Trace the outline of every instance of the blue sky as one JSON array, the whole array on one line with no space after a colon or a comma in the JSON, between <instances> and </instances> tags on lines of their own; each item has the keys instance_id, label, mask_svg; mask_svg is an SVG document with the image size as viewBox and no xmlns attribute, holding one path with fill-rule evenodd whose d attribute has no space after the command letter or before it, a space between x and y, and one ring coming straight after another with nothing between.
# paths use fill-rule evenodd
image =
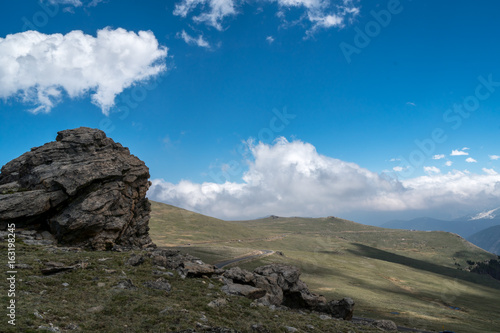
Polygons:
<instances>
[{"instance_id":1,"label":"blue sky","mask_svg":"<svg viewBox=\"0 0 500 333\"><path fill-rule=\"evenodd\" d=\"M83 126L103 129L110 137L128 147L149 166L153 183L149 197L214 216L229 219L252 218L267 215L340 216L368 223L423 215L451 218L500 206L500 66L500 22L497 18L500 6L497 1L471 1L437 2L433 1L227 0L126 1L108 0L21 0L2 3L0 28L0 165L43 143L54 140L57 131Z\"/></svg>"}]
</instances>

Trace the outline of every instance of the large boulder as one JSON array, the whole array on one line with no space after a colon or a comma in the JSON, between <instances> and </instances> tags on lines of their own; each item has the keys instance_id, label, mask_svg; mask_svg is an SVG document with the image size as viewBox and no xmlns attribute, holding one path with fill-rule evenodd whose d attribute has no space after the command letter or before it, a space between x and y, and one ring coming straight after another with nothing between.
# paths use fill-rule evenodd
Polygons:
<instances>
[{"instance_id":1,"label":"large boulder","mask_svg":"<svg viewBox=\"0 0 500 333\"><path fill-rule=\"evenodd\" d=\"M55 141L36 148L11 161L2 167L0 175L0 229L4 230L9 223L15 223L17 228L48 230L54 235L59 244L83 246L100 250L109 249L116 245L144 247L153 245L148 232L150 204L145 196L150 184L149 179L149 170L142 161L130 153L128 149L108 138L102 130L81 127L77 129L59 131Z\"/></svg>"}]
</instances>

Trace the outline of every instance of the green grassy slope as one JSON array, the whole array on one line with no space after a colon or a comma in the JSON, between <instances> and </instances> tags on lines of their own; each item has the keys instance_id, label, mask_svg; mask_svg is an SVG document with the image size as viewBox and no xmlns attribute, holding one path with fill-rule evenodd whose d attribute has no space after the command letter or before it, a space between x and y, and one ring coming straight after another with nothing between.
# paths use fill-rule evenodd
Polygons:
<instances>
[{"instance_id":1,"label":"green grassy slope","mask_svg":"<svg viewBox=\"0 0 500 333\"><path fill-rule=\"evenodd\" d=\"M150 234L157 244L161 246L183 246L187 245L216 243L237 241L243 239L249 239L262 238L266 237L266 233L250 229L245 226L202 215L166 204L150 201L152 205L152 209L150 223Z\"/></svg>"},{"instance_id":2,"label":"green grassy slope","mask_svg":"<svg viewBox=\"0 0 500 333\"><path fill-rule=\"evenodd\" d=\"M299 266L303 273L302 277L313 291L335 299L348 296L356 300L356 316L391 319L402 325L432 330L449 329L459 332L495 332L500 325L500 318L494 314L500 313L500 282L489 277L458 270L466 265L467 260L480 261L496 257L454 234L443 232L426 232L386 229L364 225L336 218L269 218L259 220L227 222L227 227L216 235L203 235L197 232L191 241L216 237L221 240L231 239L236 235L261 235L257 237L240 237L242 242L201 244L194 248L184 248L188 252L193 252L208 261L225 256L229 256L229 252L238 254L257 249L266 249L284 252L284 256L277 255L238 265L250 269L271 262L282 262ZM171 218L170 222L177 228L182 222ZM152 237L162 235L162 228L158 227ZM182 245L183 240L176 243L175 239L169 239L171 245ZM215 226L204 230L221 230ZM170 206L172 211L178 210Z\"/></svg>"},{"instance_id":3,"label":"green grassy slope","mask_svg":"<svg viewBox=\"0 0 500 333\"><path fill-rule=\"evenodd\" d=\"M125 265L132 252L75 251L66 249L25 245L20 239L16 244L16 262L25 266L17 270L15 303L16 327L7 323L6 308L11 300L4 291L0 297L4 313L0 322L0 333L78 332L129 333L136 332L153 333L173 332L197 328L199 323L213 327L229 327L244 332L250 332L253 324L260 323L264 325L272 332L287 332L286 326L296 327L301 332L319 333L328 332L374 333L380 331L372 327L360 326L348 322L333 320L321 320L318 314L302 313L295 311L273 311L266 307L250 307L251 300L241 297L229 297L220 290L222 284L218 279L198 278L189 278L183 279L174 271L172 276L164 275L172 287L170 292L149 288L143 283L157 280L159 276L153 272L159 270L146 255L146 261L138 266ZM42 262L49 261L61 262L67 265L81 264L81 268L66 272L46 276L41 274ZM216 309L207 305L212 301L220 298L227 298L227 304ZM126 290L114 287L123 280L130 280L136 288ZM0 283L0 290L5 291L10 287L6 278L1 278ZM0 251L7 252L7 242L0 240Z\"/></svg>"}]
</instances>

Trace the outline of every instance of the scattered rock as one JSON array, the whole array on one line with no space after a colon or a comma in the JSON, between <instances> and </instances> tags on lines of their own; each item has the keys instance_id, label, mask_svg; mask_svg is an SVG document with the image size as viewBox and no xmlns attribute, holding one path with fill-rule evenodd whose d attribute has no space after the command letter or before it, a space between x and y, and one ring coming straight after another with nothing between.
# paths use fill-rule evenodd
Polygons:
<instances>
[{"instance_id":1,"label":"scattered rock","mask_svg":"<svg viewBox=\"0 0 500 333\"><path fill-rule=\"evenodd\" d=\"M46 239L44 240L28 239L24 239L23 242L28 245L41 246L45 246L54 244L55 243L51 240ZM1 195L0 198L1 200Z\"/></svg>"},{"instance_id":2,"label":"scattered rock","mask_svg":"<svg viewBox=\"0 0 500 333\"><path fill-rule=\"evenodd\" d=\"M169 313L167 312L169 312L173 309L172 308L168 306L166 307L158 313L161 315L165 315Z\"/></svg>"},{"instance_id":3,"label":"scattered rock","mask_svg":"<svg viewBox=\"0 0 500 333\"><path fill-rule=\"evenodd\" d=\"M69 286L69 283L64 282L63 284L62 282L62 286L67 287Z\"/></svg>"},{"instance_id":4,"label":"scattered rock","mask_svg":"<svg viewBox=\"0 0 500 333\"><path fill-rule=\"evenodd\" d=\"M59 328L54 326L50 322L50 326L44 326L42 325L38 327L38 330L43 330L51 332L61 332Z\"/></svg>"},{"instance_id":5,"label":"scattered rock","mask_svg":"<svg viewBox=\"0 0 500 333\"><path fill-rule=\"evenodd\" d=\"M98 306L92 307L86 310L86 312L91 313L96 313L100 312L104 310L104 306L100 305Z\"/></svg>"},{"instance_id":6,"label":"scattered rock","mask_svg":"<svg viewBox=\"0 0 500 333\"><path fill-rule=\"evenodd\" d=\"M68 330L75 330L79 329L79 326L77 324L71 323L67 325L66 328Z\"/></svg>"},{"instance_id":7,"label":"scattered rock","mask_svg":"<svg viewBox=\"0 0 500 333\"><path fill-rule=\"evenodd\" d=\"M397 326L393 321L389 320L375 320L372 325L383 330L388 331L396 331L398 330Z\"/></svg>"},{"instance_id":8,"label":"scattered rock","mask_svg":"<svg viewBox=\"0 0 500 333\"><path fill-rule=\"evenodd\" d=\"M246 270L242 269L239 267L234 267L224 272L223 276L228 279L231 279L234 283L247 284L251 283L254 279L254 274Z\"/></svg>"},{"instance_id":9,"label":"scattered rock","mask_svg":"<svg viewBox=\"0 0 500 333\"><path fill-rule=\"evenodd\" d=\"M217 327L210 327L206 325L200 324L202 323L197 323L197 329L189 329L176 332L177 333L202 333L200 332L207 333L241 333L241 332L234 329Z\"/></svg>"},{"instance_id":10,"label":"scattered rock","mask_svg":"<svg viewBox=\"0 0 500 333\"><path fill-rule=\"evenodd\" d=\"M206 264L202 262L195 262L187 261L182 263L178 270L181 277L200 277L204 275L210 276L211 275L215 273L215 267L212 265Z\"/></svg>"},{"instance_id":11,"label":"scattered rock","mask_svg":"<svg viewBox=\"0 0 500 333\"><path fill-rule=\"evenodd\" d=\"M254 332L263 333L270 333L269 329L267 329L267 327L259 323L260 324L254 324L251 326L251 330Z\"/></svg>"},{"instance_id":12,"label":"scattered rock","mask_svg":"<svg viewBox=\"0 0 500 333\"><path fill-rule=\"evenodd\" d=\"M293 327L287 326L285 326L285 330L286 328L287 332L291 332L294 333L292 332L297 332L298 330L298 329Z\"/></svg>"},{"instance_id":13,"label":"scattered rock","mask_svg":"<svg viewBox=\"0 0 500 333\"><path fill-rule=\"evenodd\" d=\"M226 299L222 298L220 298L213 300L206 305L212 308L218 308L226 305L227 303Z\"/></svg>"},{"instance_id":14,"label":"scattered rock","mask_svg":"<svg viewBox=\"0 0 500 333\"><path fill-rule=\"evenodd\" d=\"M40 270L43 275L50 275L65 271L74 270L77 266L78 265L71 266L58 262L46 262L44 265L46 266Z\"/></svg>"},{"instance_id":15,"label":"scattered rock","mask_svg":"<svg viewBox=\"0 0 500 333\"><path fill-rule=\"evenodd\" d=\"M13 266L17 269L30 269L34 268L30 265L28 264L18 263Z\"/></svg>"},{"instance_id":16,"label":"scattered rock","mask_svg":"<svg viewBox=\"0 0 500 333\"><path fill-rule=\"evenodd\" d=\"M354 307L355 303L351 298L343 298L342 300L336 301L329 301L326 307L320 307L323 311L328 313L332 315L333 317L337 318L341 318L345 320L351 320L353 316Z\"/></svg>"},{"instance_id":17,"label":"scattered rock","mask_svg":"<svg viewBox=\"0 0 500 333\"><path fill-rule=\"evenodd\" d=\"M113 287L113 289L118 290L122 289L123 290L134 290L138 288L132 283L133 282L129 279L125 279L120 281L119 280L118 284Z\"/></svg>"},{"instance_id":18,"label":"scattered rock","mask_svg":"<svg viewBox=\"0 0 500 333\"><path fill-rule=\"evenodd\" d=\"M82 246L100 250L110 249L115 245L145 247L153 245L148 233L150 204L145 195L150 185L148 169L142 161L130 154L129 150L106 136L102 130L81 127L77 129L67 130L59 132L55 141L33 149L1 167L0 180L0 229L5 230L8 223L16 223L16 228L28 228L32 230L49 230L59 244L68 244ZM45 239L25 239L31 244L46 244L51 241L46 235Z\"/></svg>"},{"instance_id":19,"label":"scattered rock","mask_svg":"<svg viewBox=\"0 0 500 333\"><path fill-rule=\"evenodd\" d=\"M322 320L331 320L332 318L331 316L322 314L323 315L321 315L318 317Z\"/></svg>"},{"instance_id":20,"label":"scattered rock","mask_svg":"<svg viewBox=\"0 0 500 333\"><path fill-rule=\"evenodd\" d=\"M165 279L161 277L154 281L148 281L142 284L145 286L149 288L170 292L172 288L169 282Z\"/></svg>"},{"instance_id":21,"label":"scattered rock","mask_svg":"<svg viewBox=\"0 0 500 333\"><path fill-rule=\"evenodd\" d=\"M134 254L127 260L126 265L135 266L141 265L145 261L144 256L138 254Z\"/></svg>"}]
</instances>

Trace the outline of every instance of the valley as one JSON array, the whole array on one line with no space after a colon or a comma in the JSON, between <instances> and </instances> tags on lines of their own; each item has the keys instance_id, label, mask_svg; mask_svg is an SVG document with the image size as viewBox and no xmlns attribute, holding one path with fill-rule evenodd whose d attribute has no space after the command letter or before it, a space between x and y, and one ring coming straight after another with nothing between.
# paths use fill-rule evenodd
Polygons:
<instances>
[{"instance_id":1,"label":"valley","mask_svg":"<svg viewBox=\"0 0 500 333\"><path fill-rule=\"evenodd\" d=\"M273 262L285 263L300 267L303 279L312 291L336 299L351 297L356 301L355 316L368 318L393 320L399 325L432 331L447 329L456 332L494 332L500 325L500 319L493 313L500 313L500 282L488 276L471 273L459 269L467 266L467 260L481 261L497 257L479 248L457 235L445 232L412 231L382 228L364 225L334 217L318 218L279 217L275 216L249 221L223 221L164 204L152 202L150 229L151 238L159 246L170 246L199 257L207 263L216 263L264 250L275 251L272 255L264 256L234 264L248 270Z\"/></svg>"}]
</instances>

